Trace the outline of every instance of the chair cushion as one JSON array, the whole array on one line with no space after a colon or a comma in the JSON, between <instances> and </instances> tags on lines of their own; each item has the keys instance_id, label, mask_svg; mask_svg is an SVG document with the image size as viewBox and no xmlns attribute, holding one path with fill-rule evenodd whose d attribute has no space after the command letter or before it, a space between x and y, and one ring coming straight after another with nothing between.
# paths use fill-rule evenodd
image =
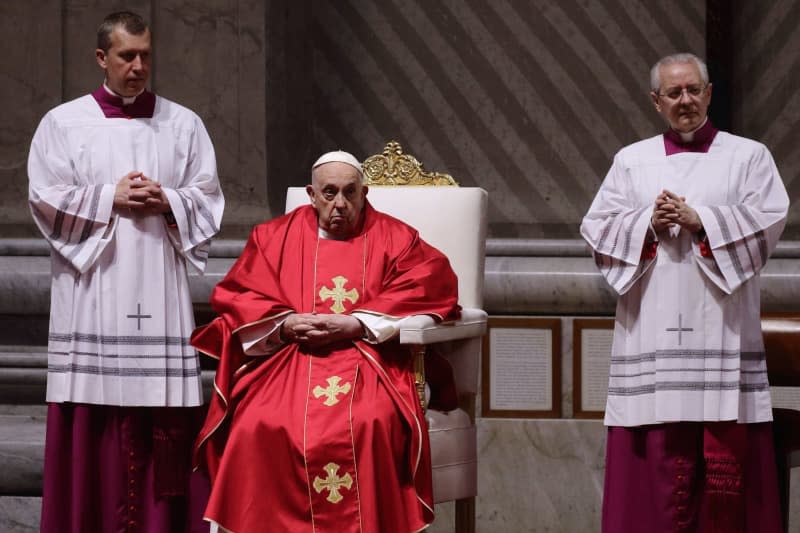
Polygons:
<instances>
[{"instance_id":1,"label":"chair cushion","mask_svg":"<svg viewBox=\"0 0 800 533\"><path fill-rule=\"evenodd\" d=\"M487 322L487 313L481 309L463 308L460 320L442 323L436 323L433 318L427 315L416 315L406 318L400 326L400 343L405 344L429 344L473 337L480 337L485 333Z\"/></svg>"},{"instance_id":2,"label":"chair cushion","mask_svg":"<svg viewBox=\"0 0 800 533\"><path fill-rule=\"evenodd\" d=\"M433 476L433 493L435 503L471 497L477 495L477 457L476 428L465 411L457 409L446 413L430 410L426 413L429 429Z\"/></svg>"}]
</instances>

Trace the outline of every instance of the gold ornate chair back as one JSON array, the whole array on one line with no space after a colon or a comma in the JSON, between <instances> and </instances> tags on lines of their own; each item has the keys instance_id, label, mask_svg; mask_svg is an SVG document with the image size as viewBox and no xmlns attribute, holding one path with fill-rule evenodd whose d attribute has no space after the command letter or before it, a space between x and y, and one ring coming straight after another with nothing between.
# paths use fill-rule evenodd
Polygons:
<instances>
[{"instance_id":1,"label":"gold ornate chair back","mask_svg":"<svg viewBox=\"0 0 800 533\"><path fill-rule=\"evenodd\" d=\"M458 186L457 182L449 174L434 172L427 172L423 170L423 165L413 155L404 153L400 143L392 140L387 143L381 154L376 154L369 157L362 164L365 177L365 183L369 186Z\"/></svg>"}]
</instances>

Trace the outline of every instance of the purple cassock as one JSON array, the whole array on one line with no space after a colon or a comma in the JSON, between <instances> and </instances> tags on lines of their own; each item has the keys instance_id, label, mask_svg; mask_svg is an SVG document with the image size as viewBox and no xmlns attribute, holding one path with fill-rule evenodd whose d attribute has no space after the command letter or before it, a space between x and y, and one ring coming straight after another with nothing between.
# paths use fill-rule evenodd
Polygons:
<instances>
[{"instance_id":1,"label":"purple cassock","mask_svg":"<svg viewBox=\"0 0 800 533\"><path fill-rule=\"evenodd\" d=\"M731 422L678 422L627 427L610 426L607 435L606 464L602 518L602 533L780 533L782 529L774 448L771 422L741 424ZM718 131L708 120L695 134L691 141L685 142L678 133L670 130L663 137L666 156L690 152L708 153Z\"/></svg>"},{"instance_id":2,"label":"purple cassock","mask_svg":"<svg viewBox=\"0 0 800 533\"><path fill-rule=\"evenodd\" d=\"M730 465L728 471L718 468L715 473L707 452L708 428L735 423L717 422L682 422L636 427L609 427L607 436L606 467L602 516L602 533L715 533L780 533L782 528L771 423L744 424L744 452L740 462L722 459L722 465Z\"/></svg>"},{"instance_id":3,"label":"purple cassock","mask_svg":"<svg viewBox=\"0 0 800 533\"><path fill-rule=\"evenodd\" d=\"M205 418L206 407L128 407L63 402L48 404L41 526L42 533L134 533L208 532L209 524L202 519L210 490L209 482L203 474L191 472L191 456L194 440ZM146 91L129 105L100 86L92 95L106 118L153 118L156 96Z\"/></svg>"},{"instance_id":4,"label":"purple cassock","mask_svg":"<svg viewBox=\"0 0 800 533\"><path fill-rule=\"evenodd\" d=\"M65 403L48 405L41 529L41 533L135 533L208 533L210 524L202 520L210 489L207 478L199 472L191 473L190 458L194 439L205 417L205 407L183 408L161 408L98 406Z\"/></svg>"}]
</instances>

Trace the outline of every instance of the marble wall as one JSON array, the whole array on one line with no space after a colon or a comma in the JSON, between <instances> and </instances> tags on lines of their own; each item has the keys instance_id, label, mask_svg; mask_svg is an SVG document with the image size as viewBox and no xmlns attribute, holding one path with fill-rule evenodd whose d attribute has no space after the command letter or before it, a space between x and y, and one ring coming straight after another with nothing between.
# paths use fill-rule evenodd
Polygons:
<instances>
[{"instance_id":1,"label":"marble wall","mask_svg":"<svg viewBox=\"0 0 800 533\"><path fill-rule=\"evenodd\" d=\"M102 80L102 74L94 59L97 26L105 15L118 9L130 9L142 14L152 25L155 51L150 89L195 110L203 119L215 144L219 170L228 202L224 229L226 234L243 236L254 223L270 217L266 171L266 78L267 64L265 3L258 0L167 0L156 2L148 0L111 1L103 0L13 0L0 3L0 31L4 52L0 61L0 99L7 104L7 111L0 119L0 178L7 186L0 200L0 237L19 237L37 235L27 209L27 184L26 161L30 140L40 119L51 107L92 91ZM285 194L282 186L276 196Z\"/></svg>"},{"instance_id":2,"label":"marble wall","mask_svg":"<svg viewBox=\"0 0 800 533\"><path fill-rule=\"evenodd\" d=\"M659 129L658 119L649 108L645 94L647 65L662 52L687 48L702 53L705 2L697 0L669 10L625 0L611 4L531 2L446 2L342 0L337 2L228 0L103 1L97 0L11 0L0 7L9 53L2 61L4 101L24 100L1 123L2 173L11 190L2 199L1 237L34 234L25 206L27 144L42 114L53 105L92 90L101 79L93 58L94 30L105 12L125 6L139 11L152 22L156 50L151 88L196 110L204 119L215 143L228 206L224 227L225 235L243 237L248 226L281 210L285 185L304 183L311 160L322 150L344 146L362 156L379 151L387 138L398 138L432 168L453 173L466 185L479 184L492 193L491 224L494 235L529 236L572 234L617 147Z\"/></svg>"},{"instance_id":3,"label":"marble wall","mask_svg":"<svg viewBox=\"0 0 800 533\"><path fill-rule=\"evenodd\" d=\"M790 75L798 61L800 32L792 22L800 11L800 0L774 0L758 3L695 0L665 5L628 0L593 2L417 0L297 0L127 0L10 0L0 4L0 34L5 52L0 61L0 97L12 104L0 119L0 175L7 187L0 201L0 238L35 235L25 203L27 148L38 121L50 107L94 89L101 77L93 58L95 28L105 13L123 7L139 11L153 24L155 52L152 89L194 109L204 118L215 144L228 207L223 225L223 236L242 238L252 224L282 211L285 186L304 184L310 164L321 151L344 147L363 157L381 150L386 139L398 139L431 170L450 172L465 185L479 185L490 191L490 235L496 237L576 237L578 225L615 153L622 145L658 132L663 126L647 97L648 66L661 55L686 49L704 56L709 42L707 15L728 68L721 75L734 81L725 94L719 79L719 97L732 131L763 140L772 150L793 198L800 192L800 161L793 137L800 111L799 77ZM793 209L786 238L797 238L800 208Z\"/></svg>"},{"instance_id":4,"label":"marble wall","mask_svg":"<svg viewBox=\"0 0 800 533\"><path fill-rule=\"evenodd\" d=\"M649 67L663 54L687 50L703 55L705 43L705 1L670 3L621 0L611 2L493 1L444 1L397 0L379 3L365 0L351 0L314 4L315 140L320 149L351 145L359 155L379 152L384 139L396 138L431 169L450 173L464 185L478 185L489 191L490 235L498 237L573 237L615 153L623 145L657 133L663 126L648 97Z\"/></svg>"},{"instance_id":5,"label":"marble wall","mask_svg":"<svg viewBox=\"0 0 800 533\"><path fill-rule=\"evenodd\" d=\"M27 177L26 166L28 150L31 138L40 118L49 109L62 101L62 40L61 1L43 0L35 2L5 2L0 4L0 42L3 52L0 56L0 99L4 104L5 111L0 115L0 181L4 184L0 202L0 235L13 236L18 228L25 233L32 233L32 223L27 208Z\"/></svg>"},{"instance_id":6,"label":"marble wall","mask_svg":"<svg viewBox=\"0 0 800 533\"><path fill-rule=\"evenodd\" d=\"M732 128L734 132L760 140L771 149L793 202L800 198L800 152L797 132L800 127L800 77L797 73L800 68L800 26L796 23L800 18L800 1L769 0L762 2L736 2L742 9L734 9L732 60L736 75L732 88L733 93ZM789 225L783 237L797 238L800 221L800 210L796 204L790 212Z\"/></svg>"},{"instance_id":7,"label":"marble wall","mask_svg":"<svg viewBox=\"0 0 800 533\"><path fill-rule=\"evenodd\" d=\"M450 172L463 184L482 186L490 192L491 237L572 237L615 152L622 145L657 132L663 126L647 101L647 69L660 54L688 50L705 56L707 9L725 2L697 0L669 4L628 0L555 2L459 0L266 0L6 0L0 4L0 98L7 106L0 118L0 180L6 185L0 199L0 238L36 235L28 212L26 163L29 141L42 115L53 106L92 90L102 79L93 58L95 27L106 13L123 7L141 12L153 24L155 53L152 89L199 112L214 139L227 205L222 237L243 238L251 225L282 211L285 187L304 184L312 160L323 150L343 147L362 157L380 150L387 139L398 139L431 170ZM562 371L563 420L479 419L480 489L477 512L479 531L598 531L605 431L599 421L571 420L571 356L565 350ZM731 44L731 128L735 132L762 140L772 150L793 199L800 193L800 162L794 133L800 118L800 78L793 74L800 59L799 0L771 0L762 3L732 2L723 44ZM560 252L533 265L531 257L502 252L487 261L487 307L492 313L527 314L532 309L563 316L585 313L610 314L614 294L590 281L582 269L587 260ZM48 275L21 258L0 274L26 287L0 300L0 314L45 310ZM796 262L773 261L765 278L764 302L772 310L797 310ZM0 500L0 529L12 531L4 517L19 516L34 531L37 501L3 496ZM539 271L570 278L571 301L553 287L556 283L530 275ZM433 532L450 531L451 506L443 505ZM800 236L800 208L793 207L786 238ZM569 349L570 318L564 318L564 348ZM800 504L794 501L793 524L800 524ZM208 280L194 300L206 301ZM230 263L225 261L212 275L223 275Z\"/></svg>"}]
</instances>

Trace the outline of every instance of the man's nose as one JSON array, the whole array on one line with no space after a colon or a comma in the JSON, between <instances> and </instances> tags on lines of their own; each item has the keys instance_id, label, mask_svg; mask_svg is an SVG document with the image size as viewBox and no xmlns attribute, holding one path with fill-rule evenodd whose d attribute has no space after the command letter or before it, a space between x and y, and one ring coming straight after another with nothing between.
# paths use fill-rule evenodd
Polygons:
<instances>
[{"instance_id":1,"label":"man's nose","mask_svg":"<svg viewBox=\"0 0 800 533\"><path fill-rule=\"evenodd\" d=\"M334 206L338 209L342 209L346 206L346 202L343 194L341 193L340 193L335 196L334 201Z\"/></svg>"},{"instance_id":2,"label":"man's nose","mask_svg":"<svg viewBox=\"0 0 800 533\"><path fill-rule=\"evenodd\" d=\"M137 54L134 58L132 62L132 68L135 70L141 70L142 68L142 62L141 55Z\"/></svg>"},{"instance_id":3,"label":"man's nose","mask_svg":"<svg viewBox=\"0 0 800 533\"><path fill-rule=\"evenodd\" d=\"M692 98L689 94L688 89L684 88L681 92L680 99L679 97L679 102L683 104L692 102Z\"/></svg>"}]
</instances>

